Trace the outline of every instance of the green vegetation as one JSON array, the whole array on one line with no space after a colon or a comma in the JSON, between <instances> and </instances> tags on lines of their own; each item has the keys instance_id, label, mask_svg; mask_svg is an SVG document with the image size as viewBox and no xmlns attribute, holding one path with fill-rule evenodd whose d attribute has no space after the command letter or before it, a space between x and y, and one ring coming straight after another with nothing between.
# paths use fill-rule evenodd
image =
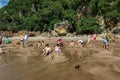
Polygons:
<instances>
[{"instance_id":1,"label":"green vegetation","mask_svg":"<svg viewBox=\"0 0 120 80\"><path fill-rule=\"evenodd\" d=\"M90 16L85 16L87 17L82 17L81 20L78 21L76 29L76 32L82 34L96 33L99 33L101 31L100 26L101 25L99 25L97 20Z\"/></svg>"},{"instance_id":2,"label":"green vegetation","mask_svg":"<svg viewBox=\"0 0 120 80\"><path fill-rule=\"evenodd\" d=\"M99 32L101 31L100 26L100 25L96 19L95 20L95 16L103 16L105 21L105 28L113 29L120 19L120 0L10 0L9 4L0 10L0 30L9 30L15 32L20 30L39 31L43 32L44 31L48 31L53 29L55 23L62 22L63 20L67 20L71 23L73 27L72 30L69 31L73 32L75 31L78 33L88 33ZM81 12L82 16L79 20L77 17L77 14Z\"/></svg>"}]
</instances>

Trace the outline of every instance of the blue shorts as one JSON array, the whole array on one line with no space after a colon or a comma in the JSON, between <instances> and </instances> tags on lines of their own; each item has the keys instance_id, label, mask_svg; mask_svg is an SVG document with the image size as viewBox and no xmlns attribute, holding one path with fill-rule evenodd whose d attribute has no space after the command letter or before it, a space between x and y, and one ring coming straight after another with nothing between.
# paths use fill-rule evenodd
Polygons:
<instances>
[{"instance_id":1,"label":"blue shorts","mask_svg":"<svg viewBox=\"0 0 120 80\"><path fill-rule=\"evenodd\" d=\"M24 43L28 43L28 39L24 39Z\"/></svg>"},{"instance_id":2,"label":"blue shorts","mask_svg":"<svg viewBox=\"0 0 120 80\"><path fill-rule=\"evenodd\" d=\"M103 42L105 44L103 45L108 45L108 41L107 40Z\"/></svg>"}]
</instances>

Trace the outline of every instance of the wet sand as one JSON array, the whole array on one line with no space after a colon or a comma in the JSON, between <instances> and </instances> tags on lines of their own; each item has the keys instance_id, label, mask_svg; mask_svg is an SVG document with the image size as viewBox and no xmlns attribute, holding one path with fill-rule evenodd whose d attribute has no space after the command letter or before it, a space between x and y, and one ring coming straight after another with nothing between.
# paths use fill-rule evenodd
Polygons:
<instances>
[{"instance_id":1,"label":"wet sand","mask_svg":"<svg viewBox=\"0 0 120 80\"><path fill-rule=\"evenodd\" d=\"M9 53L1 54L0 55L4 59L5 63L0 65L0 80L120 80L120 48L119 50L120 46L119 44L114 44L112 41L110 44L110 49L108 50L103 49L102 45L102 41L92 42L91 43L91 48L88 44L84 47L68 47L68 42L69 44L70 40L64 39L64 45L66 45L62 48L62 52L63 52L65 57L69 59L67 61L55 63L50 60L49 61L45 61L45 57L41 56L41 51L43 48L44 47L38 48L36 46L37 42L34 41L30 42L34 45L23 49L19 48L11 48L9 52L9 50L5 52L8 52ZM48 39L44 41L47 43L53 44L50 46L54 47L56 43L55 39Z\"/></svg>"}]
</instances>

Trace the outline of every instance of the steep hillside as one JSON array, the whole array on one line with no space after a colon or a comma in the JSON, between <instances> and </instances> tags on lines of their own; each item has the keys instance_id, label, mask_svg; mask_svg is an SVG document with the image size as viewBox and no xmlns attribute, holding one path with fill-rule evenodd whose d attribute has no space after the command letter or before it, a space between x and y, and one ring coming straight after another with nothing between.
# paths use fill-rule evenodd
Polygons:
<instances>
[{"instance_id":1,"label":"steep hillside","mask_svg":"<svg viewBox=\"0 0 120 80\"><path fill-rule=\"evenodd\" d=\"M96 15L99 19L99 17L103 17L104 22L105 26L103 27L111 29L119 22L120 18L120 0L10 0L9 4L1 9L0 10L0 30L8 30L17 31L21 30L40 31L48 31L53 29L55 23L58 23L62 21L67 20L71 23L73 27L71 31L72 32L76 31L78 33L87 32L92 33L90 32L100 31L100 29L99 29L101 25L99 21L97 20L96 19Z\"/></svg>"}]
</instances>

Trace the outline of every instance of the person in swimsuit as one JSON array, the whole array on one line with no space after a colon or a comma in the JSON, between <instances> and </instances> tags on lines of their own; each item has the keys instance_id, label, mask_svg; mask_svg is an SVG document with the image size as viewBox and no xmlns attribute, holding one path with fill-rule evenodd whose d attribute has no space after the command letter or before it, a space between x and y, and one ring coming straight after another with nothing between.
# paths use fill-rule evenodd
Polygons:
<instances>
[{"instance_id":1,"label":"person in swimsuit","mask_svg":"<svg viewBox=\"0 0 120 80\"><path fill-rule=\"evenodd\" d=\"M50 44L46 44L44 49L43 50L43 54L41 55L45 56L49 55L51 52L51 47L48 45Z\"/></svg>"},{"instance_id":2,"label":"person in swimsuit","mask_svg":"<svg viewBox=\"0 0 120 80\"><path fill-rule=\"evenodd\" d=\"M74 41L72 40L69 45L69 47L73 47L76 46Z\"/></svg>"}]
</instances>

